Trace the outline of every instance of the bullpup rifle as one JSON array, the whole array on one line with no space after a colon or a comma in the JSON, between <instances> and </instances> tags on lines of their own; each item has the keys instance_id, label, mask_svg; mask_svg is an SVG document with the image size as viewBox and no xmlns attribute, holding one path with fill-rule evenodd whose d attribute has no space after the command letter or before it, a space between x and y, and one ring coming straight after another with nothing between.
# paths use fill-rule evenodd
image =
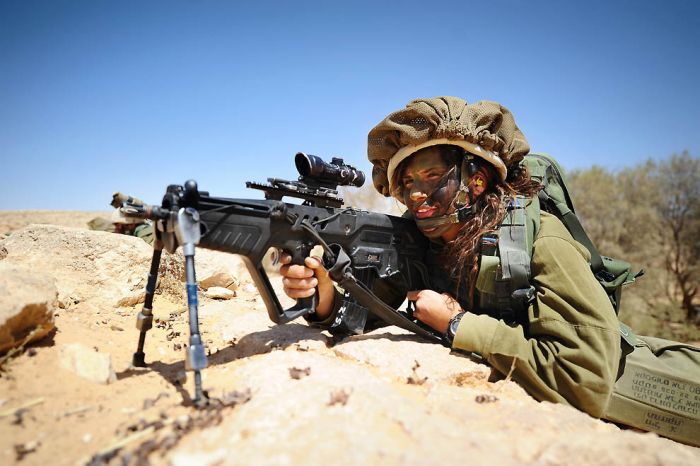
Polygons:
<instances>
[{"instance_id":1,"label":"bullpup rifle","mask_svg":"<svg viewBox=\"0 0 700 466\"><path fill-rule=\"evenodd\" d=\"M263 265L263 259L270 249L291 254L293 264L303 264L313 247L320 245L323 249L323 261L331 276L345 291L347 298L364 307L388 324L400 326L433 341L440 341L440 335L413 319L410 305L407 311L398 311L382 301L372 291L375 279L387 279L404 291L421 288L426 279L423 261L427 242L412 220L350 207L343 207L343 199L338 195L337 186L362 186L365 177L362 172L336 158L329 163L315 156L297 152L294 162L300 174L297 182L268 177L268 183L247 182L247 187L264 191L266 200L219 198L199 190L195 181L189 180L183 185L169 185L160 206L145 204L138 199L115 194L113 204L120 207L121 215L154 220L156 239L146 287L144 304L137 318L137 327L140 332L137 350L133 356L133 366L146 367L144 347L146 332L153 326L153 301L162 251L174 252L181 246L184 252L190 332L189 345L186 349L186 369L194 372L195 404L206 403L201 384L201 370L207 367L206 351L199 332L197 289L194 258L196 246L240 255L262 298L270 318L275 323L282 324L315 312L318 297L298 299L295 305L287 309L282 307ZM303 204L292 204L281 201L286 196L301 199Z\"/></svg>"}]
</instances>

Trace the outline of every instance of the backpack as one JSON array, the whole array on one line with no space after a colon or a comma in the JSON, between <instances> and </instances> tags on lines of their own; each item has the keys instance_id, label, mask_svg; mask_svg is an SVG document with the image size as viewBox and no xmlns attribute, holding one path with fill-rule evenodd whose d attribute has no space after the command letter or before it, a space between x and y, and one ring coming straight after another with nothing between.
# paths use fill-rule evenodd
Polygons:
<instances>
[{"instance_id":1,"label":"backpack","mask_svg":"<svg viewBox=\"0 0 700 466\"><path fill-rule=\"evenodd\" d=\"M615 312L619 313L622 286L635 282L645 271L633 272L628 262L601 255L588 236L577 217L562 171L556 160L546 154L528 154L522 163L530 172L531 177L544 186L535 199L517 197L508 208L507 214L497 233L484 235L476 288L479 293L479 306L483 309L493 309L499 318L512 325L523 322L528 307L535 297L535 289L530 282L531 275L530 264L534 240L537 236L541 211L545 211L559 218L576 241L586 247L591 255L591 271L607 293ZM656 338L636 336L626 325L620 323L622 354L617 378L610 400L603 417L611 421L649 431L692 445L700 447L700 348L685 344Z\"/></svg>"},{"instance_id":2,"label":"backpack","mask_svg":"<svg viewBox=\"0 0 700 466\"><path fill-rule=\"evenodd\" d=\"M476 286L480 297L479 307L486 309L495 309L501 319L508 323L518 323L536 294L530 282L530 262L533 244L539 229L540 210L551 213L561 221L574 238L590 252L591 258L590 264L592 272L606 292L617 314L619 310L622 287L631 283L644 274L644 270L632 272L630 264L623 260L602 256L592 242L578 219L559 164L550 155L541 153L529 153L520 164L528 168L531 177L543 186L536 198L529 199L519 196L509 205L507 214L499 229L499 233L487 234L482 239L482 259Z\"/></svg>"}]
</instances>

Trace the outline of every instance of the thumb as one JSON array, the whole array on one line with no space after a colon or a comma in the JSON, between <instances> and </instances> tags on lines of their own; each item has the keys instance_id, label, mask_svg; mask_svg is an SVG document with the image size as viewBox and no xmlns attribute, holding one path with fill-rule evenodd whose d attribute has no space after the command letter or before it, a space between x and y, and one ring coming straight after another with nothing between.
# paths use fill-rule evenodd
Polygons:
<instances>
[{"instance_id":1,"label":"thumb","mask_svg":"<svg viewBox=\"0 0 700 466\"><path fill-rule=\"evenodd\" d=\"M419 298L420 290L411 290L413 291L408 291L406 296L408 300L412 301L416 301Z\"/></svg>"},{"instance_id":2,"label":"thumb","mask_svg":"<svg viewBox=\"0 0 700 466\"><path fill-rule=\"evenodd\" d=\"M318 258L313 256L308 256L310 257L305 258L305 265L309 268L314 270L317 275L327 276L328 272L323 265L322 261Z\"/></svg>"}]
</instances>

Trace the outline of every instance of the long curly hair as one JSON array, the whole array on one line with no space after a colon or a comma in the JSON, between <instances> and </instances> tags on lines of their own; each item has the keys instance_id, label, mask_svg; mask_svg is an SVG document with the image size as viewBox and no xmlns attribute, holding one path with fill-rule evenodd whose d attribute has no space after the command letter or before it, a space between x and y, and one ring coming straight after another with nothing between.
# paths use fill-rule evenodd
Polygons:
<instances>
[{"instance_id":1,"label":"long curly hair","mask_svg":"<svg viewBox=\"0 0 700 466\"><path fill-rule=\"evenodd\" d=\"M492 172L489 178L493 180L484 192L475 201L477 206L476 214L465 222L459 231L457 238L446 245L445 252L445 258L446 270L449 274L457 294L466 288L470 305L474 308L474 298L476 282L479 270L479 263L482 235L497 230L506 215L507 208L517 195L532 197L542 188L541 184L532 179L526 166L520 165L508 168L508 176L505 182L499 181L495 171L490 164L483 162L483 166Z\"/></svg>"}]
</instances>

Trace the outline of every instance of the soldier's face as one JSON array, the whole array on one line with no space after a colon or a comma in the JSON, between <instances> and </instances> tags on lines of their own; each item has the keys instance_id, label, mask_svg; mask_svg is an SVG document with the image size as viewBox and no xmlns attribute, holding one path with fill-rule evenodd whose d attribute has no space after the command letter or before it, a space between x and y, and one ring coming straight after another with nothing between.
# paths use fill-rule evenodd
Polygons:
<instances>
[{"instance_id":1,"label":"soldier's face","mask_svg":"<svg viewBox=\"0 0 700 466\"><path fill-rule=\"evenodd\" d=\"M493 170L488 170L488 164L479 159L473 158L465 160L468 155L461 154L457 156L441 151L438 145L419 151L406 161L401 173L400 183L404 203L415 219L425 219L439 217L454 213L456 209L456 199L461 183L461 167L463 162L468 163L467 170L469 177L465 202L473 203L489 186ZM447 242L455 240L463 223L447 223L428 228L419 224L419 228L424 235L432 239L440 238Z\"/></svg>"},{"instance_id":2,"label":"soldier's face","mask_svg":"<svg viewBox=\"0 0 700 466\"><path fill-rule=\"evenodd\" d=\"M408 159L402 171L400 180L403 200L408 209L416 219L424 219L438 217L454 212L454 201L459 189L459 164L447 162L437 147L429 147L418 152ZM438 238L449 241L455 238L460 228L460 224L449 223L429 228L421 228L422 233L431 239Z\"/></svg>"},{"instance_id":3,"label":"soldier's face","mask_svg":"<svg viewBox=\"0 0 700 466\"><path fill-rule=\"evenodd\" d=\"M115 233L123 234L128 235L133 235L137 225L135 224L127 224L115 223L114 225Z\"/></svg>"}]
</instances>

